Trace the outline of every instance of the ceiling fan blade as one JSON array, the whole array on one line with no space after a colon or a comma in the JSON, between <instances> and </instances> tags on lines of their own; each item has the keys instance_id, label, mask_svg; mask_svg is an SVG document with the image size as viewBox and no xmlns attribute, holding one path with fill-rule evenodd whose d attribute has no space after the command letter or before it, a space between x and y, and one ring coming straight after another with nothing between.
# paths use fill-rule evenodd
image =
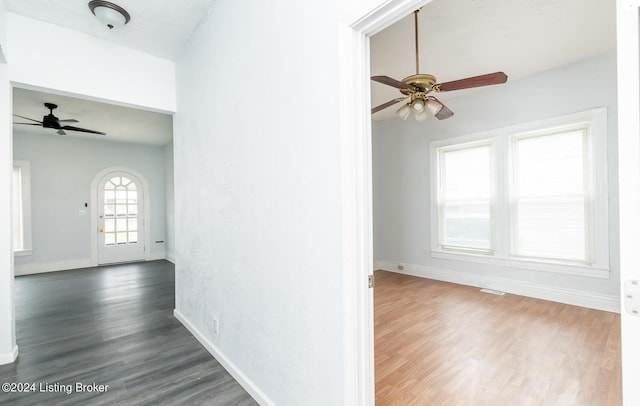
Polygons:
<instances>
[{"instance_id":1,"label":"ceiling fan blade","mask_svg":"<svg viewBox=\"0 0 640 406\"><path fill-rule=\"evenodd\" d=\"M414 86L405 83L389 77L387 76L373 76L372 75L371 80L394 87L400 89L408 89L412 91L416 90Z\"/></svg>"},{"instance_id":2,"label":"ceiling fan blade","mask_svg":"<svg viewBox=\"0 0 640 406\"><path fill-rule=\"evenodd\" d=\"M66 133L61 129L56 132L58 135L66 135Z\"/></svg>"},{"instance_id":3,"label":"ceiling fan blade","mask_svg":"<svg viewBox=\"0 0 640 406\"><path fill-rule=\"evenodd\" d=\"M14 122L13 124L25 125L29 125L42 127L42 124L30 123L16 123Z\"/></svg>"},{"instance_id":4,"label":"ceiling fan blade","mask_svg":"<svg viewBox=\"0 0 640 406\"><path fill-rule=\"evenodd\" d=\"M67 122L78 123L79 121L75 119L64 119L60 120L57 120L62 123L63 122Z\"/></svg>"},{"instance_id":5,"label":"ceiling fan blade","mask_svg":"<svg viewBox=\"0 0 640 406\"><path fill-rule=\"evenodd\" d=\"M454 115L454 113L445 105L439 100L435 97L431 96L432 99L443 106L441 108L435 115L436 119L442 120L450 117Z\"/></svg>"},{"instance_id":6,"label":"ceiling fan blade","mask_svg":"<svg viewBox=\"0 0 640 406\"><path fill-rule=\"evenodd\" d=\"M34 122L42 124L42 122L34 119L22 116L15 114L13 114L14 116L22 118L27 120L34 121Z\"/></svg>"},{"instance_id":7,"label":"ceiling fan blade","mask_svg":"<svg viewBox=\"0 0 640 406\"><path fill-rule=\"evenodd\" d=\"M61 129L64 130L68 130L82 132L90 133L95 134L106 135L106 133L93 130L86 129L72 126L62 126Z\"/></svg>"},{"instance_id":8,"label":"ceiling fan blade","mask_svg":"<svg viewBox=\"0 0 640 406\"><path fill-rule=\"evenodd\" d=\"M400 97L402 98L397 98L376 107L372 108L371 113L372 114L391 106L397 103L406 99L408 98L406 97Z\"/></svg>"},{"instance_id":9,"label":"ceiling fan blade","mask_svg":"<svg viewBox=\"0 0 640 406\"><path fill-rule=\"evenodd\" d=\"M436 85L440 91L448 91L465 89L505 83L507 80L507 75L503 72L495 72L493 73L457 80Z\"/></svg>"}]
</instances>

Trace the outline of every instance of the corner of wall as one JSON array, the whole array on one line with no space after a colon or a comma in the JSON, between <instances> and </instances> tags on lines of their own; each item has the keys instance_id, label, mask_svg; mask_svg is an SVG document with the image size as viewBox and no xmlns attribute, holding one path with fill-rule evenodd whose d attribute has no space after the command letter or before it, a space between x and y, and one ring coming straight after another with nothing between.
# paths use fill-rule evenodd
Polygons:
<instances>
[{"instance_id":1,"label":"corner of wall","mask_svg":"<svg viewBox=\"0 0 640 406\"><path fill-rule=\"evenodd\" d=\"M14 344L12 351L5 353L0 354L0 365L9 364L15 362L18 356L18 346Z\"/></svg>"}]
</instances>

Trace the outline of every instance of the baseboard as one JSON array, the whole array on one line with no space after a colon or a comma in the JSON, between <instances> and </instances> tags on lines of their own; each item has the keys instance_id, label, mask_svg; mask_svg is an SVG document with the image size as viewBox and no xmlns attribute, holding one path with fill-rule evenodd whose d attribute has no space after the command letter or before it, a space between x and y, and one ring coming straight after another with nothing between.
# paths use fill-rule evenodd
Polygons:
<instances>
[{"instance_id":1,"label":"baseboard","mask_svg":"<svg viewBox=\"0 0 640 406\"><path fill-rule=\"evenodd\" d=\"M1 353L0 356L0 365L9 364L15 362L18 356L18 346L16 345L15 344L11 352L7 353Z\"/></svg>"},{"instance_id":2,"label":"baseboard","mask_svg":"<svg viewBox=\"0 0 640 406\"><path fill-rule=\"evenodd\" d=\"M68 270L75 269L92 267L93 265L90 258L85 259L60 261L44 262L38 262L22 264L14 264L14 274L17 276L35 274Z\"/></svg>"},{"instance_id":3,"label":"baseboard","mask_svg":"<svg viewBox=\"0 0 640 406\"><path fill-rule=\"evenodd\" d=\"M166 258L166 254L165 251L153 251L155 252L150 252L149 255L145 260L149 261L165 259Z\"/></svg>"},{"instance_id":4,"label":"baseboard","mask_svg":"<svg viewBox=\"0 0 640 406\"><path fill-rule=\"evenodd\" d=\"M175 266L176 262L174 253L166 252L165 259L170 262L174 264Z\"/></svg>"},{"instance_id":5,"label":"baseboard","mask_svg":"<svg viewBox=\"0 0 640 406\"><path fill-rule=\"evenodd\" d=\"M373 271L379 270L383 269L385 262L383 261L374 261L373 264Z\"/></svg>"},{"instance_id":6,"label":"baseboard","mask_svg":"<svg viewBox=\"0 0 640 406\"><path fill-rule=\"evenodd\" d=\"M174 315L190 332L210 353L238 382L260 405L275 405L275 403L265 394L230 360L212 343L183 315L176 309L174 309Z\"/></svg>"},{"instance_id":7,"label":"baseboard","mask_svg":"<svg viewBox=\"0 0 640 406\"><path fill-rule=\"evenodd\" d=\"M385 261L381 261L383 265L380 269L392 272L442 281L454 283L481 288L486 288L529 297L611 312L620 313L620 298L616 296L605 295L584 291L556 287L511 279L467 273L417 265ZM402 265L403 269L399 270L397 265Z\"/></svg>"},{"instance_id":8,"label":"baseboard","mask_svg":"<svg viewBox=\"0 0 640 406\"><path fill-rule=\"evenodd\" d=\"M14 267L14 275L19 276L53 272L95 267L99 265L92 263L91 259L87 258L87 259L63 261L57 261L37 263L15 264ZM153 253L146 261L165 260L165 252L162 251L158 253Z\"/></svg>"}]
</instances>

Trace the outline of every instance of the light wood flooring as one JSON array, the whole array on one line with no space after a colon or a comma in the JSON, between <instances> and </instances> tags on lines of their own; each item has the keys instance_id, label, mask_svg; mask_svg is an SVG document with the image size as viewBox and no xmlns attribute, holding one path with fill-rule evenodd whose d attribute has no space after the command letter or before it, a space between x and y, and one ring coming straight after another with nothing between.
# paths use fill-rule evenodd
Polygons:
<instances>
[{"instance_id":1,"label":"light wood flooring","mask_svg":"<svg viewBox=\"0 0 640 406\"><path fill-rule=\"evenodd\" d=\"M502 296L483 293L476 288L386 272L379 270L376 274L375 301L375 363L376 405L532 406L537 405L562 406L608 406L621 405L620 315L509 294Z\"/></svg>"},{"instance_id":2,"label":"light wood flooring","mask_svg":"<svg viewBox=\"0 0 640 406\"><path fill-rule=\"evenodd\" d=\"M0 366L0 383L36 383L36 393L0 393L0 405L201 405L258 405L229 374L173 316L174 302L174 266L166 261L148 262L17 277L15 281L16 322L19 357L16 363ZM105 393L75 393L76 382L110 385ZM73 393L40 391L40 384L60 385L74 385Z\"/></svg>"}]
</instances>

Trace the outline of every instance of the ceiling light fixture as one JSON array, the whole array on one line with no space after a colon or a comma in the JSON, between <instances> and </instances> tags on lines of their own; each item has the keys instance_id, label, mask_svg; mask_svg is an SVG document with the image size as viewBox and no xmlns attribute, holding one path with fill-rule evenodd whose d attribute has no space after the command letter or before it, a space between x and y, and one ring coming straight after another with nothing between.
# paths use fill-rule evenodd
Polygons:
<instances>
[{"instance_id":1,"label":"ceiling light fixture","mask_svg":"<svg viewBox=\"0 0 640 406\"><path fill-rule=\"evenodd\" d=\"M130 15L125 9L111 2L99 0L93 0L88 3L89 8L99 21L106 25L110 29L117 27L123 26L130 21Z\"/></svg>"},{"instance_id":2,"label":"ceiling light fixture","mask_svg":"<svg viewBox=\"0 0 640 406\"><path fill-rule=\"evenodd\" d=\"M400 118L404 120L406 120L411 113L411 108L409 103L405 104L396 111L396 115Z\"/></svg>"},{"instance_id":3,"label":"ceiling light fixture","mask_svg":"<svg viewBox=\"0 0 640 406\"><path fill-rule=\"evenodd\" d=\"M426 102L426 107L434 116L436 115L442 110L443 106L440 102L437 101L432 98L429 98Z\"/></svg>"}]
</instances>

